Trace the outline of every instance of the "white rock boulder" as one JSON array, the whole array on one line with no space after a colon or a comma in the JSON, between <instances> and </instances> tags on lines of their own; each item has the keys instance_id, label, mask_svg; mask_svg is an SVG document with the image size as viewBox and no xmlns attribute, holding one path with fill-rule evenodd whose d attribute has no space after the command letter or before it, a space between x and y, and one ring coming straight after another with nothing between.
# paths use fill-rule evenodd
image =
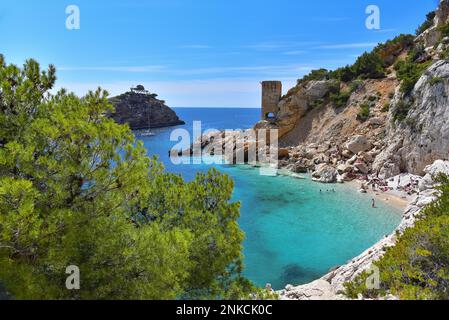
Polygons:
<instances>
[{"instance_id":1,"label":"white rock boulder","mask_svg":"<svg viewBox=\"0 0 449 320\"><path fill-rule=\"evenodd\" d=\"M357 153L362 152L370 150L372 146L371 144L365 136L361 135L357 135L350 138L346 145L346 148L354 154L359 154Z\"/></svg>"}]
</instances>

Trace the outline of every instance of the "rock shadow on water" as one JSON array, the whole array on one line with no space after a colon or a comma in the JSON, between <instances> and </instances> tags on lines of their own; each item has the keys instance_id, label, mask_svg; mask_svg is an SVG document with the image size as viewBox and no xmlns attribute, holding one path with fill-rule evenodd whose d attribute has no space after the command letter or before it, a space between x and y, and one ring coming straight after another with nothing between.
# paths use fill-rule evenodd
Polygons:
<instances>
[{"instance_id":1,"label":"rock shadow on water","mask_svg":"<svg viewBox=\"0 0 449 320\"><path fill-rule=\"evenodd\" d=\"M293 263L287 265L283 267L283 271L279 279L280 284L283 288L288 284L299 285L310 282L319 278L320 278L321 274L302 267L299 264Z\"/></svg>"},{"instance_id":2,"label":"rock shadow on water","mask_svg":"<svg viewBox=\"0 0 449 320\"><path fill-rule=\"evenodd\" d=\"M303 203L302 199L298 199L293 192L278 192L274 193L267 191L264 192L261 192L257 194L257 200L263 202L268 202L276 205L281 203L286 204L286 203L290 204L294 201L295 205Z\"/></svg>"}]
</instances>

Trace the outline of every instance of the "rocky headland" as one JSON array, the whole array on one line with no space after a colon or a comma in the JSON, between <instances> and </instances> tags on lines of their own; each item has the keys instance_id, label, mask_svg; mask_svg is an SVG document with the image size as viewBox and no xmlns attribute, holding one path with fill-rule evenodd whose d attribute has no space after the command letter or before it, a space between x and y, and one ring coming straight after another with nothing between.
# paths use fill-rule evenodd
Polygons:
<instances>
[{"instance_id":1,"label":"rocky headland","mask_svg":"<svg viewBox=\"0 0 449 320\"><path fill-rule=\"evenodd\" d=\"M165 101L157 99L157 95L147 92L142 86L138 86L130 91L110 99L111 104L115 107L115 112L111 116L114 120L120 124L128 123L132 130L136 130L167 127L181 125L186 123L180 119L172 109L165 104Z\"/></svg>"}]
</instances>

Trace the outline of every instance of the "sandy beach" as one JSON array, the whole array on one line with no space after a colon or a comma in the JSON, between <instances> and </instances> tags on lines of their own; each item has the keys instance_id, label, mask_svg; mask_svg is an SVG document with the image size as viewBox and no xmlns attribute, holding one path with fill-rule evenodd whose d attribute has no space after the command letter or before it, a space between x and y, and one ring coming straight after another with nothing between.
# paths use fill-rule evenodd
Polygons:
<instances>
[{"instance_id":1,"label":"sandy beach","mask_svg":"<svg viewBox=\"0 0 449 320\"><path fill-rule=\"evenodd\" d=\"M381 201L386 202L395 207L399 209L404 210L412 200L416 197L417 193L409 194L402 190L413 181L419 181L423 178L421 177L409 174L401 174L386 181L388 184L388 190L384 191L380 190L378 186L374 191L370 186L365 187L366 195L373 198L377 201ZM367 182L360 180L354 180L347 183L358 190L361 190L362 184L366 186Z\"/></svg>"}]
</instances>

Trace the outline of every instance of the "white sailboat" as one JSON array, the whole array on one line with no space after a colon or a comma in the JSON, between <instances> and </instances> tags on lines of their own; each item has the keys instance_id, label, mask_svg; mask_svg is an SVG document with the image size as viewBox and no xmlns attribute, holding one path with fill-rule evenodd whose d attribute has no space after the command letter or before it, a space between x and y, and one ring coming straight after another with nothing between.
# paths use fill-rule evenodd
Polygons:
<instances>
[{"instance_id":1,"label":"white sailboat","mask_svg":"<svg viewBox=\"0 0 449 320\"><path fill-rule=\"evenodd\" d=\"M148 113L147 112L148 118L148 129L145 130L141 132L141 136L146 137L150 136L154 136L156 135L155 133L151 131L151 107L149 107L150 109ZM140 85L143 91L144 90L143 86Z\"/></svg>"},{"instance_id":2,"label":"white sailboat","mask_svg":"<svg viewBox=\"0 0 449 320\"><path fill-rule=\"evenodd\" d=\"M155 133L150 131L151 130L146 130L140 134L142 135L140 136L153 136L157 135Z\"/></svg>"}]
</instances>

